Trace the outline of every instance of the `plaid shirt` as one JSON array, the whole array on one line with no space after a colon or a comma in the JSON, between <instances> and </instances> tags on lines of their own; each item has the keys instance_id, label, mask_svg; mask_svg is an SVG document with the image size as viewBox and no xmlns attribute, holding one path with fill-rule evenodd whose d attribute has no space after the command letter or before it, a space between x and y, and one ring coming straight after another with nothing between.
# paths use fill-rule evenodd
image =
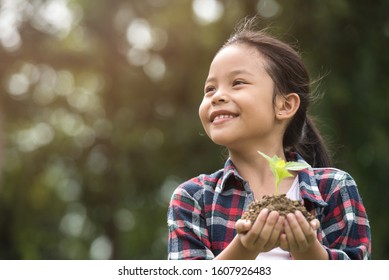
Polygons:
<instances>
[{"instance_id":1,"label":"plaid shirt","mask_svg":"<svg viewBox=\"0 0 389 280\"><path fill-rule=\"evenodd\" d=\"M168 252L168 259L212 259L227 247L236 234L235 227L236 221L241 218L244 211L253 200L253 194L248 184L238 173L231 160L227 159L224 168L210 175L201 175L182 184L176 189L172 196L168 211L168 227L169 231ZM319 220L321 225L317 232L318 239L327 251L330 259L371 259L371 236L368 218L355 182L349 174L334 168L308 168L299 172L298 177L301 197L303 198L305 207ZM300 161L304 161L299 155L291 154Z\"/></svg>"}]
</instances>

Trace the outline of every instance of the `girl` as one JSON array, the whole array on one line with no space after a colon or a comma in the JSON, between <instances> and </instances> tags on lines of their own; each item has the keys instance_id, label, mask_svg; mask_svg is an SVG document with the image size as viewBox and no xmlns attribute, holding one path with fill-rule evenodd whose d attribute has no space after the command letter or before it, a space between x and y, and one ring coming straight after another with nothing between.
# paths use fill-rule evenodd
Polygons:
<instances>
[{"instance_id":1,"label":"girl","mask_svg":"<svg viewBox=\"0 0 389 280\"><path fill-rule=\"evenodd\" d=\"M369 222L356 185L351 176L343 171L330 167L329 155L321 137L307 113L311 98L308 73L298 53L288 45L262 31L252 29L254 21L249 20L223 45L212 61L205 84L204 95L199 111L201 122L207 134L213 142L228 148L229 156L223 169L209 175L200 175L180 185L173 194L168 211L169 245L168 259L371 259L371 238ZM294 200L302 200L305 206L316 218L308 223L300 211L282 217L275 211L262 210L254 223L240 219L244 211L252 201L274 193L274 177L265 159L258 155L258 150L271 156L275 155L287 161L307 161L311 166L280 182L279 191Z\"/></svg>"}]
</instances>

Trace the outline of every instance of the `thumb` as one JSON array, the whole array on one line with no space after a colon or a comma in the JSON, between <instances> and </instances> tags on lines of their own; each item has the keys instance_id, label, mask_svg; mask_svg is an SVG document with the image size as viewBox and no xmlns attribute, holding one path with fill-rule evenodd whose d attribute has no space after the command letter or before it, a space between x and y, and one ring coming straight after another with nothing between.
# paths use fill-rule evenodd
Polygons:
<instances>
[{"instance_id":1,"label":"thumb","mask_svg":"<svg viewBox=\"0 0 389 280\"><path fill-rule=\"evenodd\" d=\"M243 233L245 233L249 231L252 225L250 220L244 219L239 219L236 223L235 227L238 234Z\"/></svg>"},{"instance_id":2,"label":"thumb","mask_svg":"<svg viewBox=\"0 0 389 280\"><path fill-rule=\"evenodd\" d=\"M320 227L320 223L319 220L315 219L311 221L310 224L313 229L316 230Z\"/></svg>"}]
</instances>

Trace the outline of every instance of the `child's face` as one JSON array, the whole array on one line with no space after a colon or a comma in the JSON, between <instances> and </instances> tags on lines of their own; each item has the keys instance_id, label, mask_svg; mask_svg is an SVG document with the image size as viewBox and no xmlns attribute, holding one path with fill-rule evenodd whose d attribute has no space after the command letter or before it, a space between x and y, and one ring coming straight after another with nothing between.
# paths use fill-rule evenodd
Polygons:
<instances>
[{"instance_id":1,"label":"child's face","mask_svg":"<svg viewBox=\"0 0 389 280\"><path fill-rule=\"evenodd\" d=\"M280 130L274 129L277 125L273 103L274 82L265 70L266 61L262 57L254 48L244 45L231 45L221 50L215 57L210 66L208 77L205 84L204 97L199 109L199 115L203 126L208 136L217 144L225 146L230 149L251 149L255 147L266 145L273 145L274 141L282 139Z\"/></svg>"}]
</instances>

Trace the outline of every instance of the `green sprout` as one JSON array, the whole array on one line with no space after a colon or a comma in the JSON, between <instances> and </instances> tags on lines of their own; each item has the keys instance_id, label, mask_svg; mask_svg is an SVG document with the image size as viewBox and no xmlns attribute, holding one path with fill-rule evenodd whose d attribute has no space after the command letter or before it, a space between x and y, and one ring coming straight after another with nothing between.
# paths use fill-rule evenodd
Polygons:
<instances>
[{"instance_id":1,"label":"green sprout","mask_svg":"<svg viewBox=\"0 0 389 280\"><path fill-rule=\"evenodd\" d=\"M279 183L285 178L294 176L288 171L297 171L310 167L310 165L304 162L286 162L282 159L277 156L270 157L262 152L258 151L258 153L262 156L268 161L269 165L270 168L275 178L275 195L278 195L279 191Z\"/></svg>"}]
</instances>

